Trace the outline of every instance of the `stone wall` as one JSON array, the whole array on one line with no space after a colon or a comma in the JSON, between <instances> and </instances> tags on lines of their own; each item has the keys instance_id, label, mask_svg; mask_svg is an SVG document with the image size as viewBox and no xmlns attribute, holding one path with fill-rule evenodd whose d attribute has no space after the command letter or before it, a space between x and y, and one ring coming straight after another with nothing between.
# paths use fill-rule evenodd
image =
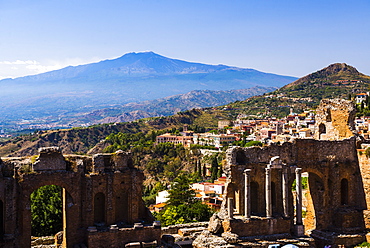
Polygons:
<instances>
[{"instance_id":1,"label":"stone wall","mask_svg":"<svg viewBox=\"0 0 370 248\"><path fill-rule=\"evenodd\" d=\"M339 140L352 137L354 134L355 127L354 126L354 121L356 110L355 106L353 102L342 99L325 99L321 101L319 106L316 111L315 120L315 124L316 130L315 135L315 139L330 140Z\"/></svg>"},{"instance_id":2,"label":"stone wall","mask_svg":"<svg viewBox=\"0 0 370 248\"><path fill-rule=\"evenodd\" d=\"M113 154L97 154L92 157L75 155L63 156L57 147L39 149L41 153L34 164L29 158L5 159L0 164L0 204L3 214L0 225L4 227L0 232L3 238L0 242L1 247L31 247L31 223L30 196L33 191L44 185L57 185L63 188L63 239L63 247L73 247L74 245L91 243L90 238L101 241L96 241L96 247L103 247L114 240L98 238L99 234L92 234L88 231L94 226L101 230L112 225L117 225L118 227L133 228L134 223L153 223L154 218L145 206L141 197L142 191L143 173L132 166L131 155L120 151ZM104 236L113 236L118 235L123 243L131 242L134 237L137 242L146 241L148 236L152 240L159 241L160 233L157 229L144 228L128 230L129 235L100 232Z\"/></svg>"},{"instance_id":3,"label":"stone wall","mask_svg":"<svg viewBox=\"0 0 370 248\"><path fill-rule=\"evenodd\" d=\"M361 173L362 181L364 189L366 200L366 204L367 208L368 209L364 210L364 215L366 228L370 228L370 160L365 154L361 153L358 157L359 157L359 162Z\"/></svg>"},{"instance_id":4,"label":"stone wall","mask_svg":"<svg viewBox=\"0 0 370 248\"><path fill-rule=\"evenodd\" d=\"M296 168L301 168L301 172L308 172L309 196L306 200L310 201L305 222L308 228L328 233L345 234L353 234L362 233L365 229L365 223L362 212L367 209L364 187L356 149L356 137L335 141L304 139L297 139L291 143L275 144L267 147L235 148L227 150L227 164L224 169L227 176L226 191L222 208L216 219L222 220L223 232L230 232L242 236L273 235L286 233L290 235L297 235L297 227L295 218L293 193L291 189L293 182L296 178ZM272 217L267 217L266 188L266 168L270 168L272 204ZM249 175L250 179L251 216L246 218L245 193L245 169L250 169ZM283 171L286 171L289 190L285 200L283 194ZM228 206L228 199L232 199L234 217L230 218L230 210ZM271 163L277 157L281 160L277 164ZM284 201L287 202L287 216L284 210ZM214 225L211 220L210 226Z\"/></svg>"},{"instance_id":5,"label":"stone wall","mask_svg":"<svg viewBox=\"0 0 370 248\"><path fill-rule=\"evenodd\" d=\"M159 228L149 226L145 226L137 230L135 227L129 228L121 228L117 230L109 230L96 232L92 232L88 234L88 240L87 244L89 248L110 248L123 247L128 246L133 243L139 244L139 247L155 247L160 244L161 230L160 226Z\"/></svg>"}]
</instances>

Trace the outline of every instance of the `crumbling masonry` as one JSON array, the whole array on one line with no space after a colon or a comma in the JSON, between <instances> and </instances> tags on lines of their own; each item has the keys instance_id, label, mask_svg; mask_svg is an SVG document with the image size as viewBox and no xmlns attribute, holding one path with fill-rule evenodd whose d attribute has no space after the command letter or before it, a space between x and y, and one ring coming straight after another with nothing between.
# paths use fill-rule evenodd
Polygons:
<instances>
[{"instance_id":1,"label":"crumbling masonry","mask_svg":"<svg viewBox=\"0 0 370 248\"><path fill-rule=\"evenodd\" d=\"M369 227L367 215L367 205L365 191L370 187L363 178L369 176L361 174L369 171L368 158L359 163L357 151L358 141L353 131L354 127L355 109L352 103L344 100L335 99L322 101L317 111L316 130L316 139L299 139L279 145L275 144L266 147L234 148L227 151L227 165L224 169L227 176L226 192L221 211L213 216L210 222L209 231L203 233L193 244L197 247L204 247L220 236L232 243L243 243L243 241L268 240L290 239L294 238L304 246L317 247L345 245L350 247L366 240L365 226ZM309 188L304 197L308 200L304 221L302 217L302 173L308 174L308 182ZM249 242L248 247L261 247L255 243ZM307 235L311 237L305 240L299 238Z\"/></svg>"},{"instance_id":2,"label":"crumbling masonry","mask_svg":"<svg viewBox=\"0 0 370 248\"><path fill-rule=\"evenodd\" d=\"M315 139L298 139L278 145L264 147L234 148L227 150L227 164L224 169L227 176L226 191L221 211L212 217L207 231L203 232L192 244L196 247L228 247L232 244L248 247L265 247L269 244L261 241L272 240L276 243L284 239L291 242L296 241L300 247L323 247L330 244L333 248L341 244L350 247L366 240L366 228L370 228L370 163L368 158L356 149L362 144L353 132L355 109L351 102L336 99L323 101L317 111ZM114 154L97 154L92 157L75 155L63 156L57 147L39 149L41 153L34 164L32 159L18 158L0 160L0 247L31 247L31 223L30 194L43 185L57 185L63 187L63 247L148 247L158 245L161 233L160 224L154 221L141 199L143 174L132 166L130 154L119 151ZM308 174L308 190L302 196L302 173ZM303 199L308 200L303 210Z\"/></svg>"},{"instance_id":3,"label":"crumbling masonry","mask_svg":"<svg viewBox=\"0 0 370 248\"><path fill-rule=\"evenodd\" d=\"M40 148L40 155L34 164L30 160L18 159L0 160L0 232L1 238L0 247L31 247L31 223L30 194L35 190L44 185L57 185L63 188L63 247L124 247L128 244L135 243L145 246L154 245L160 241L161 230L144 204L141 197L142 191L143 173L133 167L130 154L120 151L113 154L97 154L92 157L82 156L63 156L57 147Z\"/></svg>"}]
</instances>

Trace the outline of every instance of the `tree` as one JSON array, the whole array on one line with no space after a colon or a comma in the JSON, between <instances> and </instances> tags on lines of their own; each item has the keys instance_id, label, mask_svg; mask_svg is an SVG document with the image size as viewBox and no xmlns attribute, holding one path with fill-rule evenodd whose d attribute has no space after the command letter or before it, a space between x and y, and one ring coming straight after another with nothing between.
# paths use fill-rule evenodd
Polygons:
<instances>
[{"instance_id":1,"label":"tree","mask_svg":"<svg viewBox=\"0 0 370 248\"><path fill-rule=\"evenodd\" d=\"M197 176L198 178L202 178L202 167L199 159L198 161L197 159L196 163L197 167L196 165L197 169Z\"/></svg>"},{"instance_id":2,"label":"tree","mask_svg":"<svg viewBox=\"0 0 370 248\"><path fill-rule=\"evenodd\" d=\"M167 201L167 205L170 206L178 206L184 204L189 204L193 201L195 194L194 190L193 190L189 188L190 182L189 178L184 174L180 174L174 181L171 185L171 189L169 191L169 200Z\"/></svg>"},{"instance_id":3,"label":"tree","mask_svg":"<svg viewBox=\"0 0 370 248\"><path fill-rule=\"evenodd\" d=\"M219 167L218 163L217 154L212 156L211 169L211 181L213 182L217 179L218 173L218 167Z\"/></svg>"},{"instance_id":4,"label":"tree","mask_svg":"<svg viewBox=\"0 0 370 248\"><path fill-rule=\"evenodd\" d=\"M46 236L53 235L62 230L63 226L62 219L62 188L58 186L54 185L48 185L39 188L32 193L30 197L31 199L31 214L32 236Z\"/></svg>"},{"instance_id":5,"label":"tree","mask_svg":"<svg viewBox=\"0 0 370 248\"><path fill-rule=\"evenodd\" d=\"M190 180L185 174L181 174L174 180L169 191L169 199L166 208L156 215L156 218L161 221L163 226L193 222L210 220L209 219L213 213L213 212L207 205L203 204L198 200L194 198L195 194L193 190L189 188Z\"/></svg>"},{"instance_id":6,"label":"tree","mask_svg":"<svg viewBox=\"0 0 370 248\"><path fill-rule=\"evenodd\" d=\"M223 173L222 168L222 163L220 163L218 171L217 178L220 178L222 175L222 171Z\"/></svg>"},{"instance_id":7,"label":"tree","mask_svg":"<svg viewBox=\"0 0 370 248\"><path fill-rule=\"evenodd\" d=\"M203 168L202 173L203 171L202 175L204 179L207 175L207 169L205 164L204 163Z\"/></svg>"}]
</instances>

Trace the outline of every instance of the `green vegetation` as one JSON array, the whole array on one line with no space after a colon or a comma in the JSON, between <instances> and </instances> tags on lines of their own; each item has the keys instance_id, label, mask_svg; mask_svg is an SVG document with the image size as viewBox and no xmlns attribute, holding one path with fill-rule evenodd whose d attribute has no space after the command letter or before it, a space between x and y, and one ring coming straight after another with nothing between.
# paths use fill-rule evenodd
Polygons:
<instances>
[{"instance_id":1,"label":"green vegetation","mask_svg":"<svg viewBox=\"0 0 370 248\"><path fill-rule=\"evenodd\" d=\"M308 189L308 177L302 177L301 180L302 185L302 189ZM292 186L292 191L295 191L296 189L296 179L294 179Z\"/></svg>"},{"instance_id":2,"label":"green vegetation","mask_svg":"<svg viewBox=\"0 0 370 248\"><path fill-rule=\"evenodd\" d=\"M134 165L145 170L146 173L157 181L159 181L165 178L170 181L177 177L183 166L186 163L190 160L192 156L189 151L185 149L182 145L175 145L172 143L162 143L155 145L155 138L158 133L152 131L146 134L142 133L130 134L117 133L119 134L112 134L107 137L107 142L111 144L105 150L105 152L114 152L118 150L128 151L130 150L133 154L133 159Z\"/></svg>"},{"instance_id":3,"label":"green vegetation","mask_svg":"<svg viewBox=\"0 0 370 248\"><path fill-rule=\"evenodd\" d=\"M209 219L213 213L211 209L207 205L203 204L198 200L194 198L195 194L193 190L189 188L191 181L188 176L184 174L180 174L174 181L171 185L171 189L169 191L169 200L164 210L155 215L156 217L162 224L164 226L194 222L203 221L209 220Z\"/></svg>"},{"instance_id":4,"label":"green vegetation","mask_svg":"<svg viewBox=\"0 0 370 248\"><path fill-rule=\"evenodd\" d=\"M294 112L299 113L304 110L316 108L322 98L342 98L347 99L359 93L367 92L370 86L370 77L360 73L353 67L343 64L333 64L328 67L304 77L271 93L267 93L262 96L252 97L244 101L239 101L229 104L229 110L222 110L224 107L218 107L217 110L231 117L235 117L239 114L244 114L247 116L253 116L252 119L257 117L261 118L273 116L280 118L289 114L290 108L293 108ZM358 107L366 115L370 115L370 112L367 108L365 103L365 108Z\"/></svg>"},{"instance_id":5,"label":"green vegetation","mask_svg":"<svg viewBox=\"0 0 370 248\"><path fill-rule=\"evenodd\" d=\"M363 116L370 116L370 97L367 96L365 101L361 102L361 104L356 104L356 109L357 113L356 114L358 117Z\"/></svg>"},{"instance_id":6,"label":"green vegetation","mask_svg":"<svg viewBox=\"0 0 370 248\"><path fill-rule=\"evenodd\" d=\"M197 117L202 114L201 110L195 109L179 113L173 116L143 119L133 122L95 125L87 128L76 128L60 130L36 131L31 134L19 136L1 143L0 148L0 156L26 156L38 154L38 148L41 147L58 146L67 154L85 154L92 148L109 135L112 134L122 133L133 134L140 132L146 133L152 130L158 132L162 130L167 130L176 129L181 130L184 124L189 124L189 127L194 128L193 130L200 131L204 130L204 127L192 124Z\"/></svg>"},{"instance_id":7,"label":"green vegetation","mask_svg":"<svg viewBox=\"0 0 370 248\"><path fill-rule=\"evenodd\" d=\"M366 242L364 242L362 243L355 246L356 247L370 247L370 243Z\"/></svg>"},{"instance_id":8,"label":"green vegetation","mask_svg":"<svg viewBox=\"0 0 370 248\"><path fill-rule=\"evenodd\" d=\"M154 188L150 183L149 185L144 187L143 194L143 199L146 206L148 206L155 203L156 197L158 193L159 192L164 190L167 188L161 182L157 182L154 186Z\"/></svg>"},{"instance_id":9,"label":"green vegetation","mask_svg":"<svg viewBox=\"0 0 370 248\"><path fill-rule=\"evenodd\" d=\"M34 191L31 195L31 214L32 236L48 236L53 235L62 230L63 226L62 219L62 188L58 186L54 185L47 185L40 188Z\"/></svg>"},{"instance_id":10,"label":"green vegetation","mask_svg":"<svg viewBox=\"0 0 370 248\"><path fill-rule=\"evenodd\" d=\"M238 140L240 141L235 141L233 144L233 145L238 146L245 147L258 146L262 147L263 145L263 143L259 141L248 141L248 143L245 139L245 136L244 139Z\"/></svg>"},{"instance_id":11,"label":"green vegetation","mask_svg":"<svg viewBox=\"0 0 370 248\"><path fill-rule=\"evenodd\" d=\"M210 169L211 174L210 181L213 182L222 175L222 164L225 154L226 153L216 152L218 153L214 153L211 155L207 155L203 156L202 161L203 165L205 166L206 164L210 165L211 168ZM198 168L198 175L200 174L203 176L201 177L203 180L207 178L206 177L205 172L206 174L206 170L204 167L202 172L202 168Z\"/></svg>"},{"instance_id":12,"label":"green vegetation","mask_svg":"<svg viewBox=\"0 0 370 248\"><path fill-rule=\"evenodd\" d=\"M157 192L165 189L167 184L173 181L180 173L185 172L196 177L196 173L197 169L196 164L201 155L198 147L193 146L189 149L185 149L181 144L177 145L170 143L163 143L155 144L156 136L168 132L175 134L181 130L174 128L169 130L142 132L132 134L128 133L123 133L111 134L106 138L106 142L110 145L105 148L104 152L112 153L118 150L131 151L133 156L133 162L135 166L143 170L147 179L143 191L143 195L146 206L154 203Z\"/></svg>"}]
</instances>

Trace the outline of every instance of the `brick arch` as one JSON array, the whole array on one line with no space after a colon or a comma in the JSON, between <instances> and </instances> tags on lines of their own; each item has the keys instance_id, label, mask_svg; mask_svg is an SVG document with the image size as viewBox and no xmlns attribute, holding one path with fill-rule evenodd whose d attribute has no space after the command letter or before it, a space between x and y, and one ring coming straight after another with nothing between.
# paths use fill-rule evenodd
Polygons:
<instances>
[{"instance_id":1,"label":"brick arch","mask_svg":"<svg viewBox=\"0 0 370 248\"><path fill-rule=\"evenodd\" d=\"M31 238L31 201L30 197L33 192L41 187L49 185L55 185L61 187L63 190L62 194L63 204L62 208L63 214L63 241L64 247L68 247L68 242L69 238L74 236L76 231L73 227L73 222L76 218L76 213L80 214L78 207L77 207L75 199L78 199L80 192L76 190L76 186L78 174L69 173L70 177L66 177L63 172L51 173L47 173L31 174L24 178L20 185L21 190L23 197L21 197L21 213L23 217L22 224L23 233L22 234L24 244L31 243L30 236Z\"/></svg>"},{"instance_id":2,"label":"brick arch","mask_svg":"<svg viewBox=\"0 0 370 248\"><path fill-rule=\"evenodd\" d=\"M132 166L129 153L119 152L112 154L99 154L92 156L81 156L75 155L63 156L58 148L52 147L40 150L40 155L36 162L30 166L28 158L9 159L0 165L0 199L2 199L5 213L4 240L0 240L0 246L5 248L16 247L31 247L31 209L30 194L41 186L50 185L56 185L63 188L63 206L64 212L63 223L63 247L72 247L82 244L89 246L100 244L98 246L112 245L116 247L131 242L147 242L160 239L160 229L153 227L138 231L132 227L133 223L142 222L151 223L154 219L145 206L141 196L141 189L144 176L142 172ZM116 225L122 220L117 218L115 200L119 194L117 189L123 189L130 193L125 197L130 204L127 219L127 223L132 226L131 234L122 236L121 232L94 233L94 215L94 196L101 191L105 199L104 216L105 221L103 230L109 230L111 225ZM25 166L31 169L25 170L21 167ZM117 245L118 235L121 243ZM139 231L144 232L139 235Z\"/></svg>"},{"instance_id":3,"label":"brick arch","mask_svg":"<svg viewBox=\"0 0 370 248\"><path fill-rule=\"evenodd\" d=\"M338 233L338 238L340 233L356 232L361 233L365 228L365 222L362 211L366 209L366 198L359 165L355 137L339 141L306 139L297 139L292 142L286 142L281 145L272 145L260 148L232 148L227 151L227 165L225 169L229 184L235 185L233 192L239 192L244 193L244 188L250 188L250 193L242 195L242 209L235 214L235 219L223 219L230 227L230 232L234 232L240 236L276 234L284 232L292 234L303 233L301 220L295 218L294 193L290 189L295 178L306 171L309 175L308 184L311 209L308 209L306 219L312 222L303 224L313 230L312 237L319 242L323 241L319 233ZM249 207L243 201L248 197L253 200L251 185L247 185L242 173L245 169L250 169L250 182L256 181L259 185L260 192L262 213L273 214L268 217L276 223L268 228L257 229L252 226L257 223L262 226L273 223L252 214L251 221L240 224L237 220L250 217L245 216L243 209ZM276 185L279 209L274 209L268 197L274 194L273 189L266 189L267 179ZM347 178L349 195L348 204L341 204L341 182L342 178ZM241 160L249 162L238 163L236 159L239 153L246 157ZM275 163L270 158L279 156L282 161ZM222 208L226 207L225 203Z\"/></svg>"},{"instance_id":4,"label":"brick arch","mask_svg":"<svg viewBox=\"0 0 370 248\"><path fill-rule=\"evenodd\" d=\"M323 138L321 137L324 133L325 135L327 131L326 130L326 125L324 123L320 123L322 124L319 124L319 130L318 131L319 135L319 139Z\"/></svg>"},{"instance_id":5,"label":"brick arch","mask_svg":"<svg viewBox=\"0 0 370 248\"><path fill-rule=\"evenodd\" d=\"M31 180L35 180L35 182L31 182L25 181L24 183L25 187L23 189L22 187L23 195L28 195L28 199L32 193L33 192L41 187L51 185L55 185L60 187L66 191L69 195L69 199L73 199L70 201L74 202L73 198L77 197L76 195L77 193L73 187L73 185L71 185L65 180L59 180L51 181L48 177L46 181L43 174Z\"/></svg>"},{"instance_id":6,"label":"brick arch","mask_svg":"<svg viewBox=\"0 0 370 248\"><path fill-rule=\"evenodd\" d=\"M322 173L317 173L310 171L308 177L308 195L305 196L308 202L308 207L306 210L306 217L304 222L306 231L320 229L325 225L325 219L321 213L320 210L324 208L325 204L324 195L325 197L325 190L328 190L324 183Z\"/></svg>"}]
</instances>

